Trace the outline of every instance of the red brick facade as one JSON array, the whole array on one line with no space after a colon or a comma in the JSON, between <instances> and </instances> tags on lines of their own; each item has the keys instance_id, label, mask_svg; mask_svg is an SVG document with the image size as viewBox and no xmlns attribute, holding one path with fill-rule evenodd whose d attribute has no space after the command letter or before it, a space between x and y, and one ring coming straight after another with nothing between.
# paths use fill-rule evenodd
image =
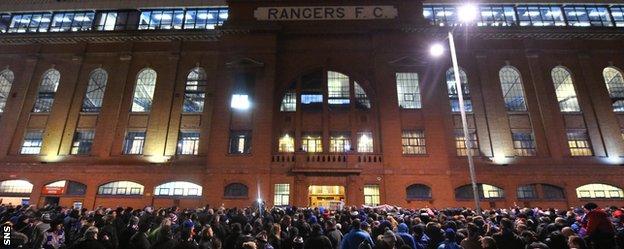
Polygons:
<instances>
[{"instance_id":1,"label":"red brick facade","mask_svg":"<svg viewBox=\"0 0 624 249\"><path fill-rule=\"evenodd\" d=\"M42 187L57 180L73 180L87 185L85 196L61 196L61 206L82 200L85 207L127 205L137 207L146 205L165 206L176 204L188 207L206 205L247 206L258 197L273 202L274 183L290 183L290 204L308 205L308 185L345 185L347 205L359 205L364 202L363 187L368 184L379 185L381 202L406 207L472 206L471 200L456 200L454 190L469 183L467 159L456 155L454 129L459 127L459 115L451 113L445 77L451 59L429 57L429 44L443 41L446 29L431 27L423 23L419 4L414 1L348 1L352 5L393 5L399 10L398 17L392 20L259 22L254 19L253 10L260 6L303 6L305 1L231 1L229 21L216 31L138 31L78 34L0 34L0 67L10 69L15 76L5 112L0 115L0 180L22 179L34 184L30 202L43 204ZM533 205L562 207L581 204L587 200L577 198L576 187L591 183L602 183L624 188L624 141L620 132L624 125L624 115L614 113L601 71L610 65L624 70L623 34L621 29L520 28L475 28L457 30L459 64L467 74L474 112L468 118L478 135L481 154L475 159L478 182L503 188L506 198L483 202L485 206ZM293 80L314 69L334 70L348 75L364 88L372 104L371 110L324 111L319 113L280 113L280 103L286 89ZM373 131L374 153L320 153L314 156L301 152L286 154L278 153L278 137L285 131L322 131L325 149L329 147L327 134L340 130L358 131L363 129ZM505 109L498 72L504 65L511 65L520 70L528 108L527 114L509 114ZM209 85L203 114L182 114L182 108L186 76L196 65L205 68ZM582 113L564 115L559 110L550 71L560 64L571 71ZM152 111L144 114L129 113L137 73L148 66L158 73ZM422 109L404 111L398 107L395 72L415 72L419 74ZM90 71L103 67L109 74L102 110L97 114L80 113ZM43 72L52 67L62 75L52 110L49 114L31 113ZM229 104L236 75L247 72L255 75L251 110L247 112L232 111ZM176 180L193 182L204 187L201 198L182 199L153 197L156 185ZM565 129L576 125L585 126L590 136L594 157L574 157L569 154ZM564 188L565 199L551 201L542 199L518 200L516 190L519 185L545 183ZM535 138L537 157L515 157L510 127L531 128ZM97 195L99 185L118 180L134 181L145 186L144 196L130 197ZM402 155L401 132L408 129L424 129L427 154L415 156ZM192 129L202 132L198 156L175 155L179 129ZM80 128L94 128L96 133L91 156L70 156L73 134ZM125 132L134 128L147 129L144 156L121 155ZM252 130L251 155L228 155L229 131ZM44 129L44 137L40 156L19 155L27 129ZM432 198L428 200L407 200L405 189L414 183L431 186ZM231 183L244 183L249 189L248 198L238 199L224 198L224 187ZM624 200L599 200L601 204L623 205ZM315 4L337 5L332 1L316 1ZM301 138L296 137L297 149Z\"/></svg>"}]
</instances>

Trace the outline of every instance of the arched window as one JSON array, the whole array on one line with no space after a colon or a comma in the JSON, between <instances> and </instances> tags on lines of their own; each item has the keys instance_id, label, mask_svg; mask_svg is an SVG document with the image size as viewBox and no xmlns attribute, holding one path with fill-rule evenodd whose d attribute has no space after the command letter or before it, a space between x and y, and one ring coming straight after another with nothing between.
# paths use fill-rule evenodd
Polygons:
<instances>
[{"instance_id":1,"label":"arched window","mask_svg":"<svg viewBox=\"0 0 624 249\"><path fill-rule=\"evenodd\" d=\"M145 68L139 72L137 78L136 85L134 90L132 108L132 112L149 112L151 109L156 83L157 75L156 71L150 68Z\"/></svg>"},{"instance_id":2,"label":"arched window","mask_svg":"<svg viewBox=\"0 0 624 249\"><path fill-rule=\"evenodd\" d=\"M207 84L207 77L204 69L200 67L196 67L188 74L185 87L185 91L183 108L183 112L190 113L201 113L204 107L205 95Z\"/></svg>"},{"instance_id":3,"label":"arched window","mask_svg":"<svg viewBox=\"0 0 624 249\"><path fill-rule=\"evenodd\" d=\"M522 185L517 188L517 199L536 199L540 198L550 200L560 200L565 199L565 197L563 189L557 186L552 185L548 184L530 184L526 185Z\"/></svg>"},{"instance_id":4,"label":"arched window","mask_svg":"<svg viewBox=\"0 0 624 249\"><path fill-rule=\"evenodd\" d=\"M460 110L459 101L459 97L457 89L455 80L455 76L453 68L450 68L446 73L446 81L448 90L448 94L450 101L452 112L459 112ZM460 79L461 84L462 88L463 97L465 110L467 112L472 112L472 105L470 91L468 85L468 81L466 73L463 69L459 69Z\"/></svg>"},{"instance_id":5,"label":"arched window","mask_svg":"<svg viewBox=\"0 0 624 249\"><path fill-rule=\"evenodd\" d=\"M24 180L6 180L0 182L0 195L7 195L28 194L28 195L32 192L33 186L34 185L29 182Z\"/></svg>"},{"instance_id":6,"label":"arched window","mask_svg":"<svg viewBox=\"0 0 624 249\"><path fill-rule=\"evenodd\" d=\"M499 76L503 95L507 111L516 112L523 112L527 111L523 86L522 80L519 71L515 68L511 66L504 66L499 72Z\"/></svg>"},{"instance_id":7,"label":"arched window","mask_svg":"<svg viewBox=\"0 0 624 249\"><path fill-rule=\"evenodd\" d=\"M1 72L0 73L0 113L3 113L5 109L6 105L10 92L14 78L14 73L10 70L6 69Z\"/></svg>"},{"instance_id":8,"label":"arched window","mask_svg":"<svg viewBox=\"0 0 624 249\"><path fill-rule=\"evenodd\" d=\"M134 182L128 181L118 181L114 182L111 182L100 186L98 190L98 195L143 195L144 187L143 185Z\"/></svg>"},{"instance_id":9,"label":"arched window","mask_svg":"<svg viewBox=\"0 0 624 249\"><path fill-rule=\"evenodd\" d=\"M42 190L42 195L70 195L81 196L86 194L86 185L78 182L65 180L55 181L44 186Z\"/></svg>"},{"instance_id":10,"label":"arched window","mask_svg":"<svg viewBox=\"0 0 624 249\"><path fill-rule=\"evenodd\" d=\"M478 192L481 199L500 199L504 198L504 190L498 187L491 185L478 183L480 184L477 184L478 188ZM456 199L472 199L473 197L472 184L467 184L469 185L464 185L455 189L455 195Z\"/></svg>"},{"instance_id":11,"label":"arched window","mask_svg":"<svg viewBox=\"0 0 624 249\"><path fill-rule=\"evenodd\" d=\"M558 200L565 199L565 196L563 188L554 185L546 184L541 184L543 193L543 198L545 199L554 200Z\"/></svg>"},{"instance_id":12,"label":"arched window","mask_svg":"<svg viewBox=\"0 0 624 249\"><path fill-rule=\"evenodd\" d=\"M357 107L361 109L370 109L371 105L370 101L366 93L362 87L356 82L354 80L354 87L356 103Z\"/></svg>"},{"instance_id":13,"label":"arched window","mask_svg":"<svg viewBox=\"0 0 624 249\"><path fill-rule=\"evenodd\" d=\"M536 199L538 198L537 189L537 184L531 184L527 185L523 185L518 187L517 190L517 198L520 199Z\"/></svg>"},{"instance_id":14,"label":"arched window","mask_svg":"<svg viewBox=\"0 0 624 249\"><path fill-rule=\"evenodd\" d=\"M622 189L611 185L595 183L596 184L589 184L581 186L576 189L577 197L580 198L591 198L589 199L598 198L624 198L624 194Z\"/></svg>"},{"instance_id":15,"label":"arched window","mask_svg":"<svg viewBox=\"0 0 624 249\"><path fill-rule=\"evenodd\" d=\"M578 102L577 97L571 74L567 69L561 66L558 66L552 69L551 74L554 86L557 99L561 112L580 112L581 110Z\"/></svg>"},{"instance_id":16,"label":"arched window","mask_svg":"<svg viewBox=\"0 0 624 249\"><path fill-rule=\"evenodd\" d=\"M224 190L224 197L229 198L247 198L248 196L248 188L246 185L239 183L232 183L228 185L227 185Z\"/></svg>"},{"instance_id":17,"label":"arched window","mask_svg":"<svg viewBox=\"0 0 624 249\"><path fill-rule=\"evenodd\" d=\"M60 79L60 72L54 69L50 69L43 74L41 83L38 89L38 94L32 111L38 113L46 113L51 111L58 86Z\"/></svg>"},{"instance_id":18,"label":"arched window","mask_svg":"<svg viewBox=\"0 0 624 249\"><path fill-rule=\"evenodd\" d=\"M173 181L175 182L170 182L159 185L155 188L154 195L157 196L202 196L202 186L190 182L182 181Z\"/></svg>"},{"instance_id":19,"label":"arched window","mask_svg":"<svg viewBox=\"0 0 624 249\"><path fill-rule=\"evenodd\" d=\"M605 83L611 99L613 110L615 112L624 112L624 79L621 72L617 69L613 67L608 67L603 70L603 75Z\"/></svg>"},{"instance_id":20,"label":"arched window","mask_svg":"<svg viewBox=\"0 0 624 249\"><path fill-rule=\"evenodd\" d=\"M406 188L406 192L407 200L432 199L431 189L430 187L422 184L414 184L412 185L411 185Z\"/></svg>"},{"instance_id":21,"label":"arched window","mask_svg":"<svg viewBox=\"0 0 624 249\"><path fill-rule=\"evenodd\" d=\"M99 68L92 71L90 75L89 82L85 96L83 102L82 108L82 112L99 112L102 106L105 91L107 82L107 78L108 74L104 69Z\"/></svg>"}]
</instances>

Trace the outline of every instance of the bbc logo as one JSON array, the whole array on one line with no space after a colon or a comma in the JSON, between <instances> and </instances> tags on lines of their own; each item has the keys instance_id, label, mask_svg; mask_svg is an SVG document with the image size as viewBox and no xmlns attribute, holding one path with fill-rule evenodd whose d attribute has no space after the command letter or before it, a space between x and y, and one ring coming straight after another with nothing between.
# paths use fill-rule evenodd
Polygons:
<instances>
[{"instance_id":1,"label":"bbc logo","mask_svg":"<svg viewBox=\"0 0 624 249\"><path fill-rule=\"evenodd\" d=\"M11 235L11 231L12 227L8 224L3 224L2 227L2 234L3 240L1 248L14 248L10 246L12 246Z\"/></svg>"}]
</instances>

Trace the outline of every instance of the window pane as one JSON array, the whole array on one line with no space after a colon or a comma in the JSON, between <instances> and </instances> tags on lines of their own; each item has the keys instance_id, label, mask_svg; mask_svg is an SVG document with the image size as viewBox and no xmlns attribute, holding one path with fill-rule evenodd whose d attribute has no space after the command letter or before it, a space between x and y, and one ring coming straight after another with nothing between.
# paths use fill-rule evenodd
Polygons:
<instances>
[{"instance_id":1,"label":"window pane","mask_svg":"<svg viewBox=\"0 0 624 249\"><path fill-rule=\"evenodd\" d=\"M459 97L455 80L454 71L451 67L446 73L446 80L451 107L452 112L459 112L460 110L459 101ZM472 112L472 105L470 93L468 86L468 81L466 73L461 68L459 72L460 76L460 80L461 84L464 103L464 107L466 112Z\"/></svg>"},{"instance_id":2,"label":"window pane","mask_svg":"<svg viewBox=\"0 0 624 249\"><path fill-rule=\"evenodd\" d=\"M248 154L250 153L251 145L251 132L249 131L231 131L230 136L230 148L229 153L232 154Z\"/></svg>"},{"instance_id":3,"label":"window pane","mask_svg":"<svg viewBox=\"0 0 624 249\"><path fill-rule=\"evenodd\" d=\"M328 84L327 82L328 94L328 103L331 105L348 105L350 102L350 90L349 77L343 74L336 72L328 71L327 78Z\"/></svg>"},{"instance_id":4,"label":"window pane","mask_svg":"<svg viewBox=\"0 0 624 249\"><path fill-rule=\"evenodd\" d=\"M357 103L356 107L360 109L366 110L371 108L370 100L369 99L366 93L362 87L356 82L354 82L355 100L356 98Z\"/></svg>"},{"instance_id":5,"label":"window pane","mask_svg":"<svg viewBox=\"0 0 624 249\"><path fill-rule=\"evenodd\" d=\"M323 152L322 139L320 133L304 133L302 136L302 150L306 152L314 153Z\"/></svg>"},{"instance_id":6,"label":"window pane","mask_svg":"<svg viewBox=\"0 0 624 249\"><path fill-rule=\"evenodd\" d=\"M107 72L102 69L95 69L90 76L89 82L85 96L83 102L82 108L82 112L99 112L102 106L105 91L107 82Z\"/></svg>"},{"instance_id":7,"label":"window pane","mask_svg":"<svg viewBox=\"0 0 624 249\"><path fill-rule=\"evenodd\" d=\"M403 154L411 155L426 154L426 148L425 135L423 130L416 130L412 131L402 131L402 140Z\"/></svg>"},{"instance_id":8,"label":"window pane","mask_svg":"<svg viewBox=\"0 0 624 249\"><path fill-rule=\"evenodd\" d=\"M421 100L418 77L418 73L396 73L396 80L398 99L399 106L404 109L419 109L422 107Z\"/></svg>"},{"instance_id":9,"label":"window pane","mask_svg":"<svg viewBox=\"0 0 624 249\"><path fill-rule=\"evenodd\" d=\"M348 132L334 132L330 137L330 152L347 152L351 150L350 137L350 133Z\"/></svg>"},{"instance_id":10,"label":"window pane","mask_svg":"<svg viewBox=\"0 0 624 249\"><path fill-rule=\"evenodd\" d=\"M149 68L145 68L138 75L136 85L134 91L133 97L132 112L149 112L151 109L154 93L156 82L157 75L155 71Z\"/></svg>"},{"instance_id":11,"label":"window pane","mask_svg":"<svg viewBox=\"0 0 624 249\"><path fill-rule=\"evenodd\" d=\"M572 78L570 72L566 69L560 66L553 68L551 74L555 89L556 96L560 107L560 112L580 112L581 110L578 102L576 93Z\"/></svg>"},{"instance_id":12,"label":"window pane","mask_svg":"<svg viewBox=\"0 0 624 249\"><path fill-rule=\"evenodd\" d=\"M237 198L244 197L248 197L248 189L246 185L239 183L233 183L226 186L224 192L224 197L232 197Z\"/></svg>"},{"instance_id":13,"label":"window pane","mask_svg":"<svg viewBox=\"0 0 624 249\"><path fill-rule=\"evenodd\" d=\"M278 206L283 205L289 205L289 199L290 191L289 184L275 184L274 187L275 191L274 198L274 205Z\"/></svg>"},{"instance_id":14,"label":"window pane","mask_svg":"<svg viewBox=\"0 0 624 249\"><path fill-rule=\"evenodd\" d=\"M288 134L284 134L281 138L280 136L278 143L279 143L278 151L281 152L293 152L295 151L294 144L294 138Z\"/></svg>"},{"instance_id":15,"label":"window pane","mask_svg":"<svg viewBox=\"0 0 624 249\"><path fill-rule=\"evenodd\" d=\"M536 156L536 147L534 139L533 132L531 131L516 130L512 130L512 138L515 152L517 156Z\"/></svg>"},{"instance_id":16,"label":"window pane","mask_svg":"<svg viewBox=\"0 0 624 249\"><path fill-rule=\"evenodd\" d=\"M5 194L29 194L32 192L33 184L29 183L28 181L22 180L6 180L0 182L0 193Z\"/></svg>"},{"instance_id":17,"label":"window pane","mask_svg":"<svg viewBox=\"0 0 624 249\"><path fill-rule=\"evenodd\" d=\"M55 94L57 90L60 78L60 72L54 69L50 69L43 74L42 80L40 85L38 89L38 94L33 108L33 112L40 113L46 113L51 111L54 100Z\"/></svg>"},{"instance_id":18,"label":"window pane","mask_svg":"<svg viewBox=\"0 0 624 249\"><path fill-rule=\"evenodd\" d=\"M57 32L80 31L86 31L91 30L92 26L95 16L95 12L55 12L52 19L52 23L50 27L50 32Z\"/></svg>"},{"instance_id":19,"label":"window pane","mask_svg":"<svg viewBox=\"0 0 624 249\"><path fill-rule=\"evenodd\" d=\"M476 23L479 26L516 26L516 20L514 8L513 6L500 6L484 5L480 5L479 8L480 14L479 12L480 21Z\"/></svg>"},{"instance_id":20,"label":"window pane","mask_svg":"<svg viewBox=\"0 0 624 249\"><path fill-rule=\"evenodd\" d=\"M526 185L522 186L519 186L517 190L517 198L520 199L534 199L538 198L537 194L536 187L535 185Z\"/></svg>"},{"instance_id":21,"label":"window pane","mask_svg":"<svg viewBox=\"0 0 624 249\"><path fill-rule=\"evenodd\" d=\"M123 154L130 155L139 155L143 154L143 150L145 139L145 131L137 131L135 132L127 132L126 137L124 141Z\"/></svg>"},{"instance_id":22,"label":"window pane","mask_svg":"<svg viewBox=\"0 0 624 249\"><path fill-rule=\"evenodd\" d=\"M569 149L572 156L592 156L593 154L589 137L586 130L567 130L567 136Z\"/></svg>"},{"instance_id":23,"label":"window pane","mask_svg":"<svg viewBox=\"0 0 624 249\"><path fill-rule=\"evenodd\" d=\"M507 111L514 112L523 112L527 111L525 100L523 85L520 75L517 69L510 66L505 66L500 70L499 74L501 86L506 107Z\"/></svg>"},{"instance_id":24,"label":"window pane","mask_svg":"<svg viewBox=\"0 0 624 249\"><path fill-rule=\"evenodd\" d=\"M372 133L370 132L359 132L358 135L358 142L357 151L361 153L372 153L373 151L373 142Z\"/></svg>"},{"instance_id":25,"label":"window pane","mask_svg":"<svg viewBox=\"0 0 624 249\"><path fill-rule=\"evenodd\" d=\"M74 135L73 141L71 149L71 154L76 155L86 155L90 154L92 145L94 139L95 131L91 130L80 130L82 131L77 131Z\"/></svg>"},{"instance_id":26,"label":"window pane","mask_svg":"<svg viewBox=\"0 0 624 249\"><path fill-rule=\"evenodd\" d=\"M39 130L30 130L32 131L27 131L24 137L23 143L21 147L20 154L29 155L36 155L40 153L40 150L42 145L42 141L43 131Z\"/></svg>"},{"instance_id":27,"label":"window pane","mask_svg":"<svg viewBox=\"0 0 624 249\"><path fill-rule=\"evenodd\" d=\"M197 155L198 153L200 133L197 131L182 131L184 132L180 132L177 147L177 154L180 155Z\"/></svg>"},{"instance_id":28,"label":"window pane","mask_svg":"<svg viewBox=\"0 0 624 249\"><path fill-rule=\"evenodd\" d=\"M605 83L611 99L613 110L615 112L624 112L624 79L621 72L617 69L612 67L608 67L603 70L603 75Z\"/></svg>"},{"instance_id":29,"label":"window pane","mask_svg":"<svg viewBox=\"0 0 624 249\"><path fill-rule=\"evenodd\" d=\"M102 185L98 188L98 195L143 195L144 186L134 182L126 181L116 181L118 182L113 182Z\"/></svg>"},{"instance_id":30,"label":"window pane","mask_svg":"<svg viewBox=\"0 0 624 249\"><path fill-rule=\"evenodd\" d=\"M623 198L624 196L623 190L617 187L605 184L589 184L578 187L576 190L578 198Z\"/></svg>"},{"instance_id":31,"label":"window pane","mask_svg":"<svg viewBox=\"0 0 624 249\"><path fill-rule=\"evenodd\" d=\"M183 112L190 113L200 113L203 111L205 99L205 93L207 85L206 73L203 68L195 68L188 74L185 89Z\"/></svg>"},{"instance_id":32,"label":"window pane","mask_svg":"<svg viewBox=\"0 0 624 249\"><path fill-rule=\"evenodd\" d=\"M455 134L455 143L458 156L467 156L468 150L468 145L470 145L471 150L474 157L480 155L480 152L476 130L472 129L471 128L468 132L469 141L466 143L464 134L463 129L455 129L454 136Z\"/></svg>"},{"instance_id":33,"label":"window pane","mask_svg":"<svg viewBox=\"0 0 624 249\"><path fill-rule=\"evenodd\" d=\"M180 181L173 181L175 182L170 182L159 185L156 187L154 192L156 196L202 196L202 186L190 182Z\"/></svg>"},{"instance_id":34,"label":"window pane","mask_svg":"<svg viewBox=\"0 0 624 249\"><path fill-rule=\"evenodd\" d=\"M280 107L280 111L285 112L292 112L296 111L296 106L297 96L295 92L287 92L285 94Z\"/></svg>"},{"instance_id":35,"label":"window pane","mask_svg":"<svg viewBox=\"0 0 624 249\"><path fill-rule=\"evenodd\" d=\"M429 199L432 197L431 192L431 188L425 185L421 184L414 184L406 188L406 192L407 198L408 200L421 199Z\"/></svg>"},{"instance_id":36,"label":"window pane","mask_svg":"<svg viewBox=\"0 0 624 249\"><path fill-rule=\"evenodd\" d=\"M365 185L364 188L364 193L365 201L364 205L373 206L378 206L380 203L380 194L379 185Z\"/></svg>"},{"instance_id":37,"label":"window pane","mask_svg":"<svg viewBox=\"0 0 624 249\"><path fill-rule=\"evenodd\" d=\"M3 70L5 71L0 72L0 114L4 112L5 110L6 105L11 89L14 78L14 76L13 72L7 69Z\"/></svg>"}]
</instances>

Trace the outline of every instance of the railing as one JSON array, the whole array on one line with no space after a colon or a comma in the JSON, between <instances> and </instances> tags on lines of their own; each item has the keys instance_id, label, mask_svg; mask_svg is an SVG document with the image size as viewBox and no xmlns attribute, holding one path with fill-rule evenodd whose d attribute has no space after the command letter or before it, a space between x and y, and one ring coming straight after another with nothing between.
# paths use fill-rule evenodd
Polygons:
<instances>
[{"instance_id":1,"label":"railing","mask_svg":"<svg viewBox=\"0 0 624 249\"><path fill-rule=\"evenodd\" d=\"M276 154L272 156L271 161L272 163L290 167L294 170L315 170L313 169L324 170L332 169L339 170L360 170L366 167L372 167L381 166L383 163L383 154L366 154L352 153L342 154L320 153L310 153L298 152L294 153Z\"/></svg>"}]
</instances>

